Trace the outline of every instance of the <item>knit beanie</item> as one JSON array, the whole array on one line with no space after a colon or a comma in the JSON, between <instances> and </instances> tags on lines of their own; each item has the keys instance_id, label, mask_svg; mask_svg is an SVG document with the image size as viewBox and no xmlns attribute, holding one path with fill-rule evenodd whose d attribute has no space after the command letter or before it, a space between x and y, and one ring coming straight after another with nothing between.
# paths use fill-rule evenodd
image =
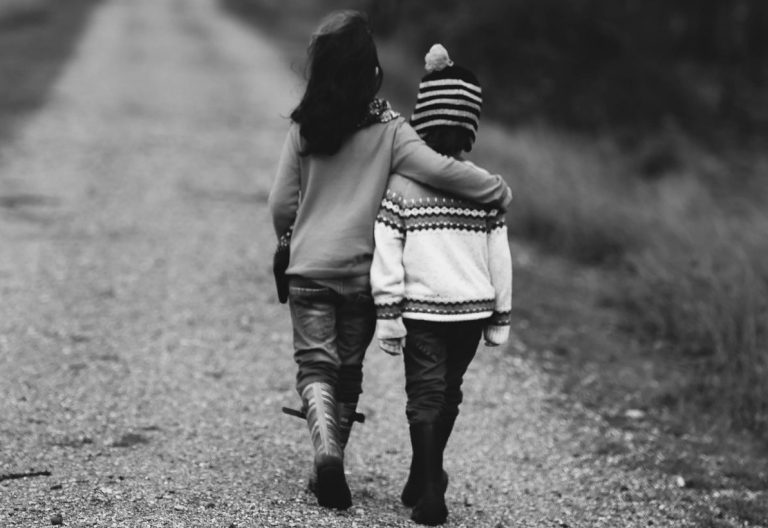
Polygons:
<instances>
[{"instance_id":1,"label":"knit beanie","mask_svg":"<svg viewBox=\"0 0 768 528\"><path fill-rule=\"evenodd\" d=\"M482 90L478 80L472 72L455 64L450 58L446 49L441 44L434 44L425 57L425 68L428 74L423 77L419 85L417 100L411 120L411 125L422 136L431 128L441 126L459 126L470 130L474 142L479 123L479 118L482 105Z\"/></svg>"}]
</instances>

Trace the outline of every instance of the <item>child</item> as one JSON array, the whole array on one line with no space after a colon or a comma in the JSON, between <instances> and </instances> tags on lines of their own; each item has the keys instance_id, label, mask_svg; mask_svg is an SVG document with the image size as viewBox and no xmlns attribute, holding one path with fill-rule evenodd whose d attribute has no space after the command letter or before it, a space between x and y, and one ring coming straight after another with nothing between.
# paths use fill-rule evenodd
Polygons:
<instances>
[{"instance_id":1,"label":"child","mask_svg":"<svg viewBox=\"0 0 768 528\"><path fill-rule=\"evenodd\" d=\"M413 451L409 477L401 496L402 502L413 508L412 520L431 525L444 523L448 514L444 498L448 478L442 467L444 449L459 411L462 378L475 354L482 333L488 345L500 345L508 339L511 307L512 266L503 211L451 196L395 174L391 178L375 224L375 251L371 271L371 281L377 313L377 336L383 349L392 355L400 352L403 341L407 399L406 411ZM480 84L471 72L452 63L445 48L435 44L425 58L428 74L420 82L417 102L411 122L416 131L438 152L459 159L462 152L471 150L475 138L482 102Z\"/></svg>"},{"instance_id":2,"label":"child","mask_svg":"<svg viewBox=\"0 0 768 528\"><path fill-rule=\"evenodd\" d=\"M294 334L294 357L298 366L297 385L314 450L314 484L311 488L321 506L344 509L351 505L351 494L344 475L343 454L361 390L363 357L374 333L376 317L368 278L373 254L373 226L390 173L395 172L479 202L505 207L512 198L508 187L498 175L492 175L438 154L425 145L410 125L384 102L375 98L383 78L369 26L361 14L345 10L328 16L313 36L309 49L308 80L304 96L294 111L268 201L275 230L284 248L275 260L280 296L286 281Z\"/></svg>"}]
</instances>

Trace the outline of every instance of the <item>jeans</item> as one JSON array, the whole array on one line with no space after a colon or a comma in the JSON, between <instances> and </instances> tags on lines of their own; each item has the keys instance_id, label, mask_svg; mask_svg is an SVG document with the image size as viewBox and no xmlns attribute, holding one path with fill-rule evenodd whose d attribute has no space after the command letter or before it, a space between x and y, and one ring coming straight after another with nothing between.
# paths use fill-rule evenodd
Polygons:
<instances>
[{"instance_id":1,"label":"jeans","mask_svg":"<svg viewBox=\"0 0 768 528\"><path fill-rule=\"evenodd\" d=\"M337 402L357 402L362 389L362 366L366 350L374 336L376 317L368 276L341 279L323 280L309 279L292 275L289 280L289 304L293 324L294 358L298 366L297 389L300 395L308 383L323 382L335 387Z\"/></svg>"},{"instance_id":2,"label":"jeans","mask_svg":"<svg viewBox=\"0 0 768 528\"><path fill-rule=\"evenodd\" d=\"M463 399L461 388L463 377L476 352L486 320L479 320L455 322L438 322L409 319L404 319L407 333L404 355L407 400L406 415L410 425L421 423L434 423L440 420L454 421L459 412L459 406Z\"/></svg>"}]
</instances>

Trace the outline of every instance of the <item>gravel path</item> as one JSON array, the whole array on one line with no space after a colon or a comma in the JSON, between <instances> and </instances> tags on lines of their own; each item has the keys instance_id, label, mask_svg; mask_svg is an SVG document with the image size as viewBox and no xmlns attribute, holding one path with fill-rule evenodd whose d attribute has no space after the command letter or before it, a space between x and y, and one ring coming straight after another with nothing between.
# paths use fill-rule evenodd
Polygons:
<instances>
[{"instance_id":1,"label":"gravel path","mask_svg":"<svg viewBox=\"0 0 768 528\"><path fill-rule=\"evenodd\" d=\"M0 154L0 527L64 526L413 526L397 498L408 467L401 362L371 349L362 404L369 422L354 431L347 458L355 506L344 514L321 510L303 490L310 449L303 423L280 414L280 406L297 404L287 310L275 301L270 272L272 237L265 201L287 122L284 118L299 94L300 84L270 43L219 12L213 0L107 0L95 13L80 47L48 103ZM632 448L633 437L610 430L586 412L562 408L535 367L519 358L514 348L482 350L466 379L466 402L448 451L450 526L555 527L684 526L688 507L671 481L641 470L627 471L597 446L609 441Z\"/></svg>"}]
</instances>

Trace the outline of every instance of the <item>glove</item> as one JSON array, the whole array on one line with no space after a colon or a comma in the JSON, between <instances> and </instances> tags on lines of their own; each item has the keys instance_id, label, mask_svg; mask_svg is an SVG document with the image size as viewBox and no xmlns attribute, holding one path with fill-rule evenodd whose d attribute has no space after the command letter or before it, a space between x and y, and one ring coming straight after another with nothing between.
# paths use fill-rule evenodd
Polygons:
<instances>
[{"instance_id":1,"label":"glove","mask_svg":"<svg viewBox=\"0 0 768 528\"><path fill-rule=\"evenodd\" d=\"M399 338L379 339L379 345L381 349L388 354L394 356L402 354L405 341L405 337Z\"/></svg>"},{"instance_id":2,"label":"glove","mask_svg":"<svg viewBox=\"0 0 768 528\"><path fill-rule=\"evenodd\" d=\"M485 346L497 346L503 344L509 339L510 329L510 325L487 325L484 329Z\"/></svg>"},{"instance_id":3,"label":"glove","mask_svg":"<svg viewBox=\"0 0 768 528\"><path fill-rule=\"evenodd\" d=\"M405 338L407 331L404 325L402 318L399 317L395 319L377 319L376 334L379 340L379 345L382 350L388 354L393 355L398 355L402 354L405 343Z\"/></svg>"},{"instance_id":4,"label":"glove","mask_svg":"<svg viewBox=\"0 0 768 528\"><path fill-rule=\"evenodd\" d=\"M288 299L288 278L286 274L290 259L290 239L286 237L282 237L279 242L273 258L273 270L279 303L285 304Z\"/></svg>"}]
</instances>

